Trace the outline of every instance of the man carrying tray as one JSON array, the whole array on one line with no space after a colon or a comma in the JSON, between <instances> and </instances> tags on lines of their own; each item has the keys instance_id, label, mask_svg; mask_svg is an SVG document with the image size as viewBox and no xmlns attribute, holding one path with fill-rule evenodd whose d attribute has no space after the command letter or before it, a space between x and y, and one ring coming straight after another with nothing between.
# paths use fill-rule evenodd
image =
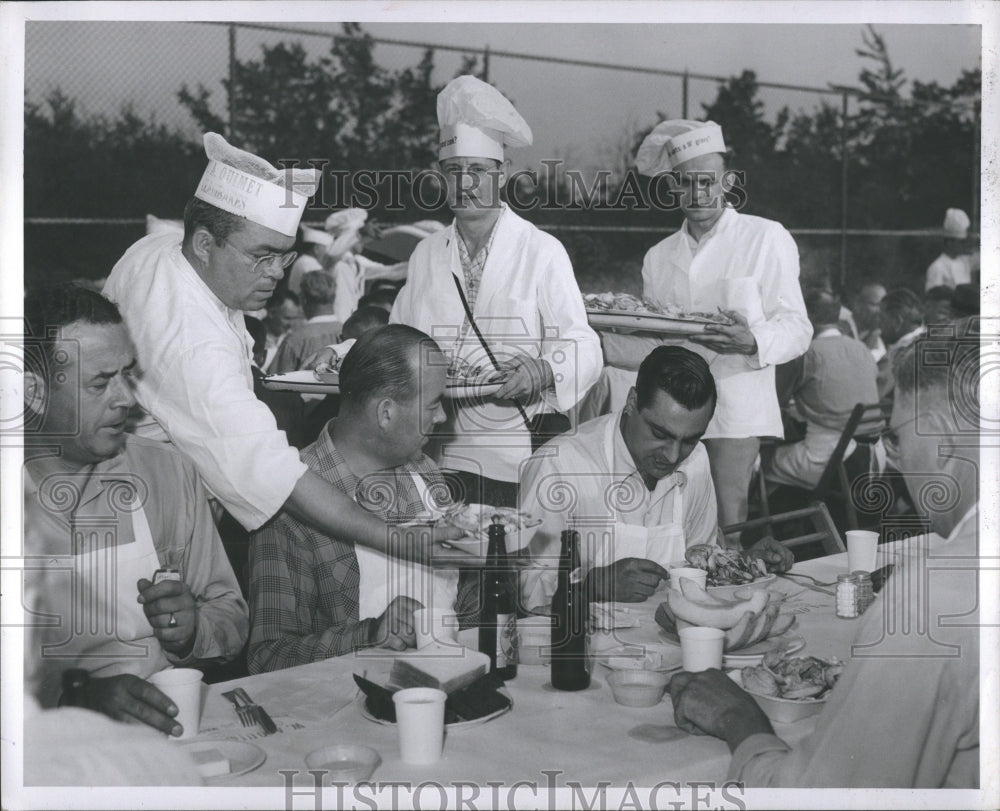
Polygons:
<instances>
[{"instance_id":1,"label":"man carrying tray","mask_svg":"<svg viewBox=\"0 0 1000 811\"><path fill-rule=\"evenodd\" d=\"M449 204L456 218L453 224L419 242L409 261L408 279L395 302L389 321L409 324L431 334L455 358L490 372L495 367L476 332L477 328L503 372L503 386L485 401L461 403L457 408L438 462L453 474L467 500L516 507L519 466L530 456L533 440L525 421L572 409L598 377L601 363L598 337L588 325L579 290L567 253L558 241L515 214L499 199L509 166L504 147L531 144L531 132L526 122L496 89L469 75L450 82L438 96L437 109L441 131L438 167L445 177Z\"/></svg>"},{"instance_id":2,"label":"man carrying tray","mask_svg":"<svg viewBox=\"0 0 1000 811\"><path fill-rule=\"evenodd\" d=\"M726 526L746 519L747 494L761 436L784 436L774 382L774 367L806 352L812 335L799 284L798 250L790 234L777 222L739 213L725 202L723 195L733 187L724 159L726 148L720 126L712 122L672 120L659 124L641 144L635 162L640 173L654 177L664 176L686 218L680 230L648 250L642 270L644 296L664 308L700 312L726 312L732 324L707 324L703 331L689 336L686 344L708 361L718 389L718 404L704 437L718 500L720 525ZM605 333L604 350L613 386L621 390L633 382L636 365L663 337Z\"/></svg>"}]
</instances>

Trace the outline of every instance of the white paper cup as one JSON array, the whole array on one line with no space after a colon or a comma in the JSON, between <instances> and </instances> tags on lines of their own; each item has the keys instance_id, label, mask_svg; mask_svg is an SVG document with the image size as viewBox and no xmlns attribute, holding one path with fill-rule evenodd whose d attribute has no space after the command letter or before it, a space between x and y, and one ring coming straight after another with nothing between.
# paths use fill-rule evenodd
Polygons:
<instances>
[{"instance_id":1,"label":"white paper cup","mask_svg":"<svg viewBox=\"0 0 1000 811\"><path fill-rule=\"evenodd\" d=\"M201 690L203 673L199 670L188 668L170 668L152 674L147 680L171 699L178 709L178 713L175 719L183 728L182 738L191 738L199 733L201 710Z\"/></svg>"},{"instance_id":2,"label":"white paper cup","mask_svg":"<svg viewBox=\"0 0 1000 811\"><path fill-rule=\"evenodd\" d=\"M680 629L678 633L681 642L682 666L685 671L692 672L697 672L713 668L721 669L723 658L724 631L716 628L696 626Z\"/></svg>"},{"instance_id":3,"label":"white paper cup","mask_svg":"<svg viewBox=\"0 0 1000 811\"><path fill-rule=\"evenodd\" d=\"M431 688L409 688L393 693L397 721L401 758L406 763L418 765L432 764L439 760L442 752L444 733L444 712L447 695L444 691Z\"/></svg>"},{"instance_id":4,"label":"white paper cup","mask_svg":"<svg viewBox=\"0 0 1000 811\"><path fill-rule=\"evenodd\" d=\"M424 608L414 611L414 617L417 648L421 649L435 643L440 643L446 645L457 645L458 623L457 616L454 610L441 608Z\"/></svg>"},{"instance_id":5,"label":"white paper cup","mask_svg":"<svg viewBox=\"0 0 1000 811\"><path fill-rule=\"evenodd\" d=\"M873 572L877 568L876 564L879 536L877 532L861 530L852 530L846 532L848 556L848 568L850 572L858 571Z\"/></svg>"},{"instance_id":6,"label":"white paper cup","mask_svg":"<svg viewBox=\"0 0 1000 811\"><path fill-rule=\"evenodd\" d=\"M699 568L687 567L678 567L669 569L670 576L669 581L670 588L681 592L680 578L686 578L694 581L703 588L706 588L707 575L707 571Z\"/></svg>"}]
</instances>

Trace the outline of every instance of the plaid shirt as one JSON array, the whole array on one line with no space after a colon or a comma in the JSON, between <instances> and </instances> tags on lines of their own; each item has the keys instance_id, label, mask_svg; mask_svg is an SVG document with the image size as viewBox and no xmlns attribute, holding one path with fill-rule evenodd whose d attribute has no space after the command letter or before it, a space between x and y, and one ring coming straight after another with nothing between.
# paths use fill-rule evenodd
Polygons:
<instances>
[{"instance_id":1,"label":"plaid shirt","mask_svg":"<svg viewBox=\"0 0 1000 811\"><path fill-rule=\"evenodd\" d=\"M250 552L250 601L251 631L248 649L248 666L251 673L275 670L339 656L373 644L371 640L377 626L376 618L359 619L359 566L352 542L325 535L281 510L274 519L252 534ZM422 453L414 462L359 480L349 471L346 462L332 441L330 422L317 440L300 454L312 471L357 501L359 505L394 524L414 519L425 509L410 474L417 473L428 483L428 491L437 497L448 490L436 464Z\"/></svg>"},{"instance_id":2,"label":"plaid shirt","mask_svg":"<svg viewBox=\"0 0 1000 811\"><path fill-rule=\"evenodd\" d=\"M501 216L497 218L489 237L474 257L470 256L469 251L464 239L456 226L457 239L459 255L466 287L466 295L470 310L474 310L485 265Z\"/></svg>"}]
</instances>

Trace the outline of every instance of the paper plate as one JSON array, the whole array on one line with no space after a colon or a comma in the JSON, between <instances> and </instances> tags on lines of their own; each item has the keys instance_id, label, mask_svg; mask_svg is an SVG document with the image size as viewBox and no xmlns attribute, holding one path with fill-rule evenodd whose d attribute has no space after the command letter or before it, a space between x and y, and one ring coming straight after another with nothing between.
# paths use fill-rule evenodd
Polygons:
<instances>
[{"instance_id":1,"label":"paper plate","mask_svg":"<svg viewBox=\"0 0 1000 811\"><path fill-rule=\"evenodd\" d=\"M457 722L448 723L444 726L449 730L455 730L482 725L510 711L513 706L513 701L506 689L501 688L498 692L508 701L506 706L480 718ZM369 709L367 705L367 697L362 693L358 698L361 714L368 720L381 725L396 726L395 722L376 717Z\"/></svg>"},{"instance_id":2,"label":"paper plate","mask_svg":"<svg viewBox=\"0 0 1000 811\"><path fill-rule=\"evenodd\" d=\"M191 752L213 749L219 752L222 756L227 758L230 764L230 771L226 774L204 778L206 785L222 784L235 776L247 773L259 767L266 759L266 753L259 747L251 743L234 741L223 739L207 739L180 744Z\"/></svg>"},{"instance_id":3,"label":"paper plate","mask_svg":"<svg viewBox=\"0 0 1000 811\"><path fill-rule=\"evenodd\" d=\"M300 370L281 374L269 375L261 381L266 389L278 391L291 391L300 393L333 394L339 393L339 372L315 372L311 370ZM474 379L448 378L445 387L445 397L452 399L471 399L492 395L502 387L503 382L490 382L484 379L478 380Z\"/></svg>"},{"instance_id":4,"label":"paper plate","mask_svg":"<svg viewBox=\"0 0 1000 811\"><path fill-rule=\"evenodd\" d=\"M646 331L664 334L683 335L702 333L709 323L717 323L704 319L681 319L649 313L600 310L587 309L588 323L594 328L615 329L626 331Z\"/></svg>"}]
</instances>

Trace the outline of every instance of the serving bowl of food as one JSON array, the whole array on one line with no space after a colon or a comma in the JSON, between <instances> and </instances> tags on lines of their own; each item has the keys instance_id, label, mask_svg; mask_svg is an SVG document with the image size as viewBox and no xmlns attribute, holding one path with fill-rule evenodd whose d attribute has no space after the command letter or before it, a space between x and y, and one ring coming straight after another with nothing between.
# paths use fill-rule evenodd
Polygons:
<instances>
[{"instance_id":1,"label":"serving bowl of food","mask_svg":"<svg viewBox=\"0 0 1000 811\"><path fill-rule=\"evenodd\" d=\"M825 704L830 691L843 671L844 664L837 658L823 659L815 656L793 657L781 651L775 651L765 655L760 665L730 671L729 676L747 691L771 720L780 723L792 723L819 713Z\"/></svg>"},{"instance_id":2,"label":"serving bowl of food","mask_svg":"<svg viewBox=\"0 0 1000 811\"><path fill-rule=\"evenodd\" d=\"M705 570L707 574L705 588L712 594L723 599L735 599L737 591L745 588L763 589L776 580L776 574L768 572L763 560L749 556L743 551L726 549L710 544L699 544L686 548L684 562L676 562L675 566L684 566Z\"/></svg>"}]
</instances>

